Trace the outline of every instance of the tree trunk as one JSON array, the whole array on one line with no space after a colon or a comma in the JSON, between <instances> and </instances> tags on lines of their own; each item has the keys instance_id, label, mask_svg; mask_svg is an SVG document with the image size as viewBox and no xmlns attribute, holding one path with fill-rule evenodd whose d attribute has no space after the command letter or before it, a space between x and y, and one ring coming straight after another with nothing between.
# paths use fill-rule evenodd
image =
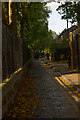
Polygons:
<instances>
[{"instance_id":1,"label":"tree trunk","mask_svg":"<svg viewBox=\"0 0 80 120\"><path fill-rule=\"evenodd\" d=\"M16 34L17 34L17 25L16 12L15 10L16 4L15 2L9 2L9 26L12 31Z\"/></svg>"},{"instance_id":2,"label":"tree trunk","mask_svg":"<svg viewBox=\"0 0 80 120\"><path fill-rule=\"evenodd\" d=\"M11 4L11 2L9 2L9 26L11 24L12 20L11 16L12 16Z\"/></svg>"},{"instance_id":3,"label":"tree trunk","mask_svg":"<svg viewBox=\"0 0 80 120\"><path fill-rule=\"evenodd\" d=\"M67 20L67 30L68 28L68 18Z\"/></svg>"}]
</instances>

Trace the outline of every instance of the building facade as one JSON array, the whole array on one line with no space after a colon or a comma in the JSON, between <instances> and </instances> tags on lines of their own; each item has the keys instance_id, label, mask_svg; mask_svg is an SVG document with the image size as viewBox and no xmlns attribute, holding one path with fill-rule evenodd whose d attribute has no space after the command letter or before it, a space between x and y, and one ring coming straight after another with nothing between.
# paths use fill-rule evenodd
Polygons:
<instances>
[{"instance_id":1,"label":"building facade","mask_svg":"<svg viewBox=\"0 0 80 120\"><path fill-rule=\"evenodd\" d=\"M69 58L71 61L71 68L74 69L79 69L80 67L80 37L77 26L75 25L69 28L64 30L55 40L55 42L60 44L63 40L67 42L68 42L68 55L70 55L70 58Z\"/></svg>"}]
</instances>

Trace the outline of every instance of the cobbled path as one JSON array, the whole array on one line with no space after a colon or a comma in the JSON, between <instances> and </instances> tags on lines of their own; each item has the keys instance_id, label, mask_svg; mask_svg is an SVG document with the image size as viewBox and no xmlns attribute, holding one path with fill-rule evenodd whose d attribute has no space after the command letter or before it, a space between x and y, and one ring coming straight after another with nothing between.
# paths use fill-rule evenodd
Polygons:
<instances>
[{"instance_id":1,"label":"cobbled path","mask_svg":"<svg viewBox=\"0 0 80 120\"><path fill-rule=\"evenodd\" d=\"M35 83L36 91L39 97L39 105L36 111L34 111L38 113L37 114L34 118L52 118L52 120L55 118L75 118L79 119L79 113L75 108L73 104L68 98L65 93L66 93L66 89L61 86L58 81L54 78L52 77L57 77L56 71L55 73L54 71L52 75L50 75L48 70L39 62L41 61L34 61L34 63L32 69L30 71L33 76L35 80ZM77 108L78 110L78 105Z\"/></svg>"}]
</instances>

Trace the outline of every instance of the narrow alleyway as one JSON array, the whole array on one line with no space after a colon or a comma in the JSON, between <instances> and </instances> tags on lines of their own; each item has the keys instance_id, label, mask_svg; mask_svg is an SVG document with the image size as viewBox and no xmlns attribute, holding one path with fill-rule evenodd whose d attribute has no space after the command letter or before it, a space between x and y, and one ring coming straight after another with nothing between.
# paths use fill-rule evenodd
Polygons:
<instances>
[{"instance_id":1,"label":"narrow alleyway","mask_svg":"<svg viewBox=\"0 0 80 120\"><path fill-rule=\"evenodd\" d=\"M23 95L24 97L25 98L23 99L24 103L22 102L23 105L21 106L25 107L24 111L21 113L21 111L20 110L19 120L21 115L22 114L23 114L27 115L28 111L28 109L26 112L27 107L29 107L29 109L32 109L32 113L34 113L33 118L52 118L52 119L55 118L79 118L79 113L77 104L73 101L66 91L66 89L62 87L59 83L59 82L54 78L58 76L56 72L53 71L53 75L49 74L49 71L45 68L41 62L37 60L38 61L34 61L32 66L30 70L29 71L29 75L31 76L30 78L30 82L33 81L34 81L35 85L34 84L35 88L36 95L38 95L38 97L33 97L35 98L33 99L32 99L29 94L29 93L33 96L30 91L28 94L28 97L27 95ZM27 85L22 86L21 90L22 89L28 86L25 86ZM17 113L15 109L15 114L14 118L16 118L16 113ZM20 105L19 103L17 111L19 110ZM34 90L32 86L32 89L31 87L28 89ZM32 115L31 117L29 114L28 118L32 118ZM28 104L27 105L27 101L30 101L30 103ZM31 103L31 98L33 101L35 101ZM29 104L30 106L31 104L32 108L28 106ZM35 103L34 102L38 101L39 102ZM17 94L16 99L18 96ZM25 94L27 94L26 91ZM8 115L10 114L8 113L7 113ZM27 78L26 80L28 80ZM35 99L37 98L37 100ZM24 99L25 99L25 102L24 100ZM35 105L37 104L37 106ZM26 85L26 82L25 83ZM22 96L21 97L22 99ZM19 98L20 100L20 97ZM35 107L36 106L36 109ZM18 117L17 118L18 120Z\"/></svg>"},{"instance_id":2,"label":"narrow alleyway","mask_svg":"<svg viewBox=\"0 0 80 120\"><path fill-rule=\"evenodd\" d=\"M0 47L1 52L0 59L1 57L0 64L0 71L1 75L0 88L0 118L3 120L27 120L25 119L32 120L30 119L36 120L39 118L45 120L45 118L50 118L53 120L56 118L67 118L75 120L80 120L80 76L80 36L80 0L73 2L73 0L70 2L67 0L52 0L34 1L36 0L29 1L25 0L23 4L22 0L14 1L15 0L7 2L0 2L0 9L2 14L0 20L0 29L1 35L0 34L1 42L1 49Z\"/></svg>"}]
</instances>

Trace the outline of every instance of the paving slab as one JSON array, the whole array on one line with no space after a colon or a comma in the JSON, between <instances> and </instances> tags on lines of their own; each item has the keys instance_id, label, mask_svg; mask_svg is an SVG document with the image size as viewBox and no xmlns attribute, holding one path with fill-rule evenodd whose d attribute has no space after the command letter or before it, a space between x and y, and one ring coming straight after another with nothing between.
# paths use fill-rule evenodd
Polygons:
<instances>
[{"instance_id":1,"label":"paving slab","mask_svg":"<svg viewBox=\"0 0 80 120\"><path fill-rule=\"evenodd\" d=\"M55 79L55 76L57 77L58 75L53 70L53 76L54 78L52 78L52 77L46 69L39 61L35 61L33 67L33 73L35 81L35 85L37 93L39 96L39 98L40 102L38 107L36 111L39 114L33 118L53 118L51 119L56 118L79 118L79 110L77 104L70 99L72 99L70 96L70 98L66 94L66 89L61 86L59 82ZM73 106L77 105L76 106L76 107Z\"/></svg>"},{"instance_id":2,"label":"paving slab","mask_svg":"<svg viewBox=\"0 0 80 120\"><path fill-rule=\"evenodd\" d=\"M39 118L45 120L45 118L51 118L51 120L54 120L56 118L67 118L77 120L79 120L80 116L80 110L78 106L78 103L72 97L70 93L72 91L68 90L67 89L67 88L62 85L61 85L59 81L55 78L60 76L56 72L51 69L47 69L41 62L42 61L37 60L35 61L34 61L32 66L29 71L29 76L31 77L25 76L25 78L19 92L18 93L15 98L15 101L13 102L17 103L11 107L12 109L8 111L11 111L10 114L6 114L8 115L12 115L10 116L11 120L13 120L14 120L14 116L16 119L23 120L28 119L30 118L31 120L31 116L33 116L34 120L37 120ZM29 111L31 114L34 113L35 113L34 115L29 115ZM31 94L33 93L34 90L35 92L35 94ZM35 109L35 105L37 104L37 106ZM10 119L7 118L6 120L10 120ZM15 110L16 106L18 108ZM27 93L27 97L26 95ZM35 101L34 99L35 97ZM36 100L36 104L35 102ZM31 97L32 96L34 97ZM19 101L16 101L17 100ZM12 118L13 116L13 119Z\"/></svg>"},{"instance_id":3,"label":"paving slab","mask_svg":"<svg viewBox=\"0 0 80 120\"><path fill-rule=\"evenodd\" d=\"M68 73L70 74L65 74L65 77L73 82L73 84L78 85L80 85L80 73L71 73L73 74Z\"/></svg>"},{"instance_id":4,"label":"paving slab","mask_svg":"<svg viewBox=\"0 0 80 120\"><path fill-rule=\"evenodd\" d=\"M55 71L62 75L64 79L65 78L70 84L75 85L76 85L80 86L80 71L79 71L75 69L71 70L73 69L68 68L68 64L66 63L58 63L50 61L45 59L46 62L47 60L47 63L51 65Z\"/></svg>"}]
</instances>

